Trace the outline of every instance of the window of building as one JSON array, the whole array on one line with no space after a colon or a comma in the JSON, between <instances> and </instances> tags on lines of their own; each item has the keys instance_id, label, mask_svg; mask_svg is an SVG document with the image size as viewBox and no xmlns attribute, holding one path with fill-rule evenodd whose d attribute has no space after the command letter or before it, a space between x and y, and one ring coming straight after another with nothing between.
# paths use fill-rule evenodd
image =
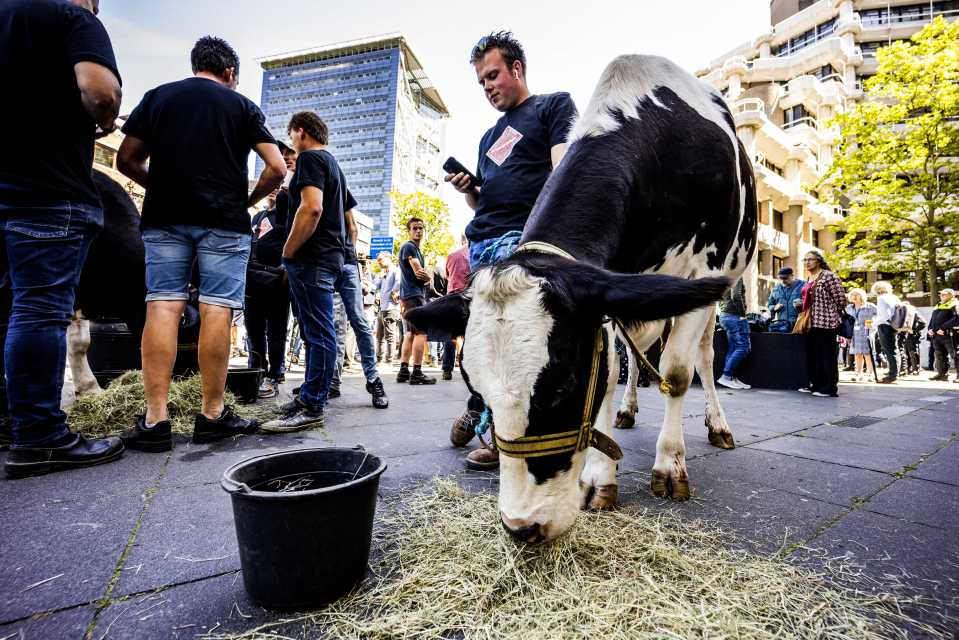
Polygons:
<instances>
[{"instance_id":1,"label":"window of building","mask_svg":"<svg viewBox=\"0 0 959 640\"><path fill-rule=\"evenodd\" d=\"M779 231L784 231L784 216L782 211L773 210L772 223L773 228Z\"/></svg>"},{"instance_id":2,"label":"window of building","mask_svg":"<svg viewBox=\"0 0 959 640\"><path fill-rule=\"evenodd\" d=\"M772 271L770 275L774 276L778 276L779 271L784 265L784 258L774 255L773 254L772 261Z\"/></svg>"},{"instance_id":3,"label":"window of building","mask_svg":"<svg viewBox=\"0 0 959 640\"><path fill-rule=\"evenodd\" d=\"M829 77L834 75L838 75L838 73L834 67L830 64L826 64L818 69L812 74L820 80L824 80Z\"/></svg>"},{"instance_id":4,"label":"window of building","mask_svg":"<svg viewBox=\"0 0 959 640\"><path fill-rule=\"evenodd\" d=\"M803 104L799 104L784 110L784 128L787 128L795 123L805 118L810 118L811 116Z\"/></svg>"},{"instance_id":5,"label":"window of building","mask_svg":"<svg viewBox=\"0 0 959 640\"><path fill-rule=\"evenodd\" d=\"M106 167L113 168L116 152L107 147L97 144L94 149L94 163L99 164Z\"/></svg>"},{"instance_id":6,"label":"window of building","mask_svg":"<svg viewBox=\"0 0 959 640\"><path fill-rule=\"evenodd\" d=\"M831 36L835 30L836 23L836 19L834 18L802 33L779 46L772 49L771 52L773 56L789 56L819 41L827 38Z\"/></svg>"},{"instance_id":7,"label":"window of building","mask_svg":"<svg viewBox=\"0 0 959 640\"><path fill-rule=\"evenodd\" d=\"M820 247L820 231L813 228L812 233L812 244L816 246L816 247Z\"/></svg>"}]
</instances>

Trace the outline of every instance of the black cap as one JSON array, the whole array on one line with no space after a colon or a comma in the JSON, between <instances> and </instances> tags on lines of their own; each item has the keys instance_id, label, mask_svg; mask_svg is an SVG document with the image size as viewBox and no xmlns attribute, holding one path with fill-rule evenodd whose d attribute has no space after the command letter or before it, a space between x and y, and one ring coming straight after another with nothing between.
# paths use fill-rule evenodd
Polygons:
<instances>
[{"instance_id":1,"label":"black cap","mask_svg":"<svg viewBox=\"0 0 959 640\"><path fill-rule=\"evenodd\" d=\"M778 275L781 278L786 276L793 275L793 269L789 267L784 267L779 270Z\"/></svg>"}]
</instances>

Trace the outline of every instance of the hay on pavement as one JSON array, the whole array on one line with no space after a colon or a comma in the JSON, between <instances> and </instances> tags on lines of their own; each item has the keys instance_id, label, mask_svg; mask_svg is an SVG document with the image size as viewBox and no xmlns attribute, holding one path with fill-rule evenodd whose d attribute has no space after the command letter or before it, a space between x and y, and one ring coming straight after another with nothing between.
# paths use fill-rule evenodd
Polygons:
<instances>
[{"instance_id":1,"label":"hay on pavement","mask_svg":"<svg viewBox=\"0 0 959 640\"><path fill-rule=\"evenodd\" d=\"M437 481L429 492L403 499L398 511L376 535L380 553L368 583L324 610L261 626L240 635L210 635L206 637L232 640L275 637L276 627L290 628L303 623L307 636L366 639L449 638L527 639L532 638L599 638L606 640L645 638L771 638L863 639L904 637L903 625L912 624L934 637L936 631L909 620L900 607L919 602L888 594L870 596L840 588L823 577L781 561L729 549L729 534L703 522L685 522L671 514L632 509L582 515L570 533L550 545L518 546L501 530L495 497L467 494L452 481Z\"/></svg>"},{"instance_id":2,"label":"hay on pavement","mask_svg":"<svg viewBox=\"0 0 959 640\"><path fill-rule=\"evenodd\" d=\"M134 424L136 417L145 412L145 401L142 372L138 370L130 370L110 382L102 394L78 398L68 410L68 423L74 430L88 437L100 437L117 435ZM170 387L168 409L173 433L192 435L195 415L200 411L202 393L202 383L199 375L173 379ZM237 414L243 417L262 419L272 416L276 411L272 403L264 406L238 404L234 395L227 390L224 403L233 406Z\"/></svg>"}]
</instances>

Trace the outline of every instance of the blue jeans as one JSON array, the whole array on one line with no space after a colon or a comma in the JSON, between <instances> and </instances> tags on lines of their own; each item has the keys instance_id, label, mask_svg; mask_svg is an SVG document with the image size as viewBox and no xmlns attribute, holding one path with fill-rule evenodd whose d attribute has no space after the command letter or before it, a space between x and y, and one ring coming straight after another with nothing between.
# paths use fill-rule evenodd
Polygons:
<instances>
[{"instance_id":1,"label":"blue jeans","mask_svg":"<svg viewBox=\"0 0 959 640\"><path fill-rule=\"evenodd\" d=\"M728 347L723 372L723 376L734 377L739 363L751 352L750 329L748 322L744 319L732 314L721 313L719 321L727 335Z\"/></svg>"},{"instance_id":2,"label":"blue jeans","mask_svg":"<svg viewBox=\"0 0 959 640\"><path fill-rule=\"evenodd\" d=\"M291 295L296 305L297 315L306 347L306 369L305 378L299 392L299 400L314 412L322 411L326 403L333 370L336 366L336 336L333 314L333 291L339 273L325 270L316 265L284 260L290 284Z\"/></svg>"},{"instance_id":3,"label":"blue jeans","mask_svg":"<svg viewBox=\"0 0 959 640\"><path fill-rule=\"evenodd\" d=\"M9 409L14 421L14 441L17 446L41 446L55 443L68 435L66 416L60 407L66 355L66 331L74 311L75 291L91 242L103 226L103 212L100 207L88 204L59 201L12 207L0 201L0 273L0 280L7 281L12 289L12 304L4 348L4 363Z\"/></svg>"},{"instance_id":4,"label":"blue jeans","mask_svg":"<svg viewBox=\"0 0 959 640\"><path fill-rule=\"evenodd\" d=\"M379 377L376 365L376 359L373 332L364 313L362 289L359 276L358 266L354 263L345 263L334 285L334 289L341 297L347 317L356 337L357 347L360 352L363 370L367 380L372 381ZM336 366L333 371L334 386L338 386L340 381L340 367Z\"/></svg>"},{"instance_id":5,"label":"blue jeans","mask_svg":"<svg viewBox=\"0 0 959 640\"><path fill-rule=\"evenodd\" d=\"M220 229L213 229L196 225L172 225L146 228L142 232L146 258L146 301L188 300L194 261L198 262L200 281L198 302L233 309L243 309L244 305L247 264L251 248L251 233Z\"/></svg>"},{"instance_id":6,"label":"blue jeans","mask_svg":"<svg viewBox=\"0 0 959 640\"><path fill-rule=\"evenodd\" d=\"M521 232L513 231L499 237L474 241L469 244L469 254L470 267L473 272L480 267L494 264L508 257L514 252L521 236Z\"/></svg>"}]
</instances>

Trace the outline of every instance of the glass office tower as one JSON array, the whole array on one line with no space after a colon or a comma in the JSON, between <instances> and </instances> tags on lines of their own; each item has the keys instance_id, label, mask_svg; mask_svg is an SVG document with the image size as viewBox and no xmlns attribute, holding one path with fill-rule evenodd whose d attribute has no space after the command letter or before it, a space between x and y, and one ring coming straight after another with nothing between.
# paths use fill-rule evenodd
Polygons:
<instances>
[{"instance_id":1,"label":"glass office tower","mask_svg":"<svg viewBox=\"0 0 959 640\"><path fill-rule=\"evenodd\" d=\"M329 127L330 149L339 161L360 210L373 219L373 235L393 235L390 225L390 191L412 192L418 190L437 195L440 182L446 106L402 35L394 34L335 44L258 59L263 71L261 107L266 116L268 127L278 139L287 140L286 129L290 116L297 111L310 110L317 112ZM258 158L257 175L263 167Z\"/></svg>"}]
</instances>

